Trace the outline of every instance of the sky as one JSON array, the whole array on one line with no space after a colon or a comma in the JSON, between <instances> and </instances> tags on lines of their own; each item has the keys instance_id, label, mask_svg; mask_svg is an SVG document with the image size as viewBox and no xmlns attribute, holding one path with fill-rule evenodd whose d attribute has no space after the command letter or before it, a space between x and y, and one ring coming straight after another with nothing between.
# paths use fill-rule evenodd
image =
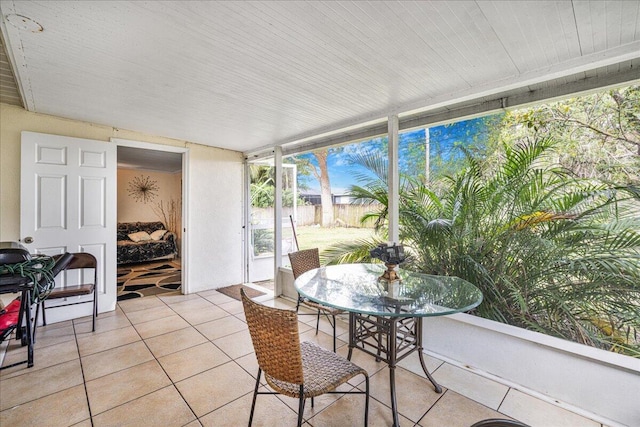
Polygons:
<instances>
[{"instance_id":1,"label":"sky","mask_svg":"<svg viewBox=\"0 0 640 427\"><path fill-rule=\"evenodd\" d=\"M429 154L433 159L436 155L445 161L452 156L461 156L461 151L456 149L456 145L467 145L479 135L483 135L486 129L482 118L478 118L459 122L447 125L436 126L428 129L431 149ZM348 159L351 154L373 150L387 150L382 145L387 139L377 138L376 139L359 143L345 145L339 152L330 152L328 159L328 169L333 194L343 194L347 192L350 186L358 184L356 177L359 173L371 175L366 169L361 166L352 164ZM400 165L401 170L409 170L412 156L408 154L410 145L425 145L425 128L401 133L399 137ZM319 193L319 184L315 178L299 176L299 181L303 180L310 189L304 192ZM300 156L311 160L312 164L317 164L313 155L308 153ZM414 163L416 156L421 156L415 146L413 152ZM419 167L414 164L413 168Z\"/></svg>"}]
</instances>

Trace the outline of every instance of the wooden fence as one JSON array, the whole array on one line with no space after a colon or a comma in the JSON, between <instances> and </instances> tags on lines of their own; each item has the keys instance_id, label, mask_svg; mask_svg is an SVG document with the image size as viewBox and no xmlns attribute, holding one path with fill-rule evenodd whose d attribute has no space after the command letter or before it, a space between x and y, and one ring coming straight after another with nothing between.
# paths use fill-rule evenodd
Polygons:
<instances>
[{"instance_id":1,"label":"wooden fence","mask_svg":"<svg viewBox=\"0 0 640 427\"><path fill-rule=\"evenodd\" d=\"M343 227L374 228L373 221L369 221L365 224L361 224L360 220L366 213L379 211L382 206L377 204L371 205L334 204L334 226ZM320 205L306 205L297 207L297 226L307 226L321 223L322 209ZM266 221L268 222L272 221L273 214L272 209L266 208L252 208L252 221L255 223ZM283 208L283 217L285 220L293 213L293 208Z\"/></svg>"}]
</instances>

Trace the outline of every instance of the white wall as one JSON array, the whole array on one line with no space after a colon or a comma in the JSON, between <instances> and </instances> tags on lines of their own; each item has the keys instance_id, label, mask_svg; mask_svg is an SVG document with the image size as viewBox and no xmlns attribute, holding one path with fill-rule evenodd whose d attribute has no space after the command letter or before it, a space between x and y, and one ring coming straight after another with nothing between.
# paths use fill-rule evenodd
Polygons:
<instances>
[{"instance_id":1,"label":"white wall","mask_svg":"<svg viewBox=\"0 0 640 427\"><path fill-rule=\"evenodd\" d=\"M110 138L116 138L189 148L189 175L188 192L185 198L189 203L188 234L188 246L185 255L189 257L189 267L186 273L190 292L241 283L243 277L242 246L242 220L243 158L242 153L205 146L188 142L100 125L29 112L21 108L0 103L0 241L14 241L19 239L20 221L20 131L29 131L91 139L109 143Z\"/></svg>"}]
</instances>

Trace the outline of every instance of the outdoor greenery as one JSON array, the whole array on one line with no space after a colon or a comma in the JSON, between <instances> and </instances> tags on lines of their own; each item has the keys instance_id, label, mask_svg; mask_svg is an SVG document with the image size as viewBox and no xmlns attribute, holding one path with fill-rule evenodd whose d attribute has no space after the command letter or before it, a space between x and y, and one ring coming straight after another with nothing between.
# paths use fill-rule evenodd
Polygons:
<instances>
[{"instance_id":1,"label":"outdoor greenery","mask_svg":"<svg viewBox=\"0 0 640 427\"><path fill-rule=\"evenodd\" d=\"M638 119L638 87L631 87L540 107L505 114L492 139L486 139L486 150L468 150L461 146L466 165L456 172L435 181L408 175L401 176L400 203L400 239L411 255L404 267L432 274L459 276L477 285L486 297L474 313L480 316L597 347L640 357L637 333L640 327L640 192L638 187L640 126ZM353 156L352 161L367 168L372 174L359 175L360 185L352 187L351 192L359 203L378 202L384 207L367 215L377 221L377 237L333 246L323 252L323 260L335 263L369 261L368 250L382 241L387 241L387 167L385 154L370 152Z\"/></svg>"},{"instance_id":2,"label":"outdoor greenery","mask_svg":"<svg viewBox=\"0 0 640 427\"><path fill-rule=\"evenodd\" d=\"M250 165L250 182L251 206L262 208L269 207L273 207L275 198L275 180L273 176L274 167L263 165ZM284 207L292 207L294 199L291 180L296 179L289 173L283 173L283 188L282 203ZM298 198L297 203L299 205L305 204L304 200Z\"/></svg>"}]
</instances>

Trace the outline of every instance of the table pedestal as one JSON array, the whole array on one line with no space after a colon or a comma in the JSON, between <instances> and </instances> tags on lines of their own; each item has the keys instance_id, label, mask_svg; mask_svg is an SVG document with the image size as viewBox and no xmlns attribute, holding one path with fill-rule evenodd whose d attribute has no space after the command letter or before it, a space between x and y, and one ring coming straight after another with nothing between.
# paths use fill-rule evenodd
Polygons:
<instances>
[{"instance_id":1,"label":"table pedestal","mask_svg":"<svg viewBox=\"0 0 640 427\"><path fill-rule=\"evenodd\" d=\"M347 358L351 359L353 348L357 348L375 357L377 361L385 361L389 366L391 401L394 427L399 427L395 381L395 369L397 363L417 350L422 368L426 375L433 385L436 392L441 394L442 388L429 373L424 360L422 342L422 317L386 317L360 314L349 312L349 352Z\"/></svg>"}]
</instances>

